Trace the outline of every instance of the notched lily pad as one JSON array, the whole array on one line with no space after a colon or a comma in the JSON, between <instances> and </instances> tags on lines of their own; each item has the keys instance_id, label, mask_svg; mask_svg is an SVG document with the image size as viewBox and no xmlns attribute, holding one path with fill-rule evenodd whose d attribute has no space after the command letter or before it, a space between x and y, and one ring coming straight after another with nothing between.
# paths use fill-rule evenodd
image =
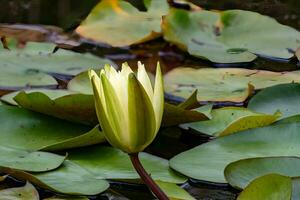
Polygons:
<instances>
[{"instance_id":1,"label":"notched lily pad","mask_svg":"<svg viewBox=\"0 0 300 200\"><path fill-rule=\"evenodd\" d=\"M100 176L100 177L108 179L116 179L120 180L133 179L139 179L139 176L134 169L127 154L117 149L111 147L99 146L93 146L80 149L75 149L68 152L68 158L73 162L79 165L84 168L90 172L96 177ZM152 178L156 180L173 183L182 183L186 181L185 177L178 174L169 168L169 164L167 160L147 153L140 153L140 158L143 165L148 173L150 173Z\"/></svg>"},{"instance_id":2,"label":"notched lily pad","mask_svg":"<svg viewBox=\"0 0 300 200\"><path fill-rule=\"evenodd\" d=\"M106 190L109 186L108 182L101 178L97 178L93 175L83 168L69 161L65 161L62 166L61 166L55 170L50 171L41 173L29 173L22 171L10 168L4 167L0 167L0 171L4 172L16 178L23 180L28 180L38 186L52 191L65 194L78 195L95 195L100 193Z\"/></svg>"},{"instance_id":3,"label":"notched lily pad","mask_svg":"<svg viewBox=\"0 0 300 200\"><path fill-rule=\"evenodd\" d=\"M55 44L29 42L24 49L19 49L12 46L10 52L4 49L0 49L0 68L1 72L0 77L0 87L9 90L16 90L17 88L49 86L56 86L57 84L56 80L50 75L56 75L58 74L68 76L73 76L90 68L100 69L106 64L114 64L109 60L97 57L90 54L82 54L62 49L60 49L54 53L51 53L55 47Z\"/></svg>"},{"instance_id":4,"label":"notched lily pad","mask_svg":"<svg viewBox=\"0 0 300 200\"><path fill-rule=\"evenodd\" d=\"M177 68L166 74L164 78L165 82L165 92L169 93L175 96L186 98L196 89L199 91L197 96L199 101L236 102L243 102L252 94L254 89L261 89L279 84L285 83L300 82L300 75L298 71L292 72L275 72L260 70L254 70L234 68L220 68L216 69L208 68L197 69L189 68Z\"/></svg>"},{"instance_id":5,"label":"notched lily pad","mask_svg":"<svg viewBox=\"0 0 300 200\"><path fill-rule=\"evenodd\" d=\"M156 1L158 0L150 0L144 1L147 12L141 12L129 3L125 1L121 0L109 1L111 0L102 0L92 11L76 30L76 32L84 37L100 42L109 44L109 45L118 47L122 46L126 46L143 42L150 40L159 36L162 28L160 26L163 15L167 14L169 8L166 0Z\"/></svg>"},{"instance_id":6,"label":"notched lily pad","mask_svg":"<svg viewBox=\"0 0 300 200\"><path fill-rule=\"evenodd\" d=\"M300 127L300 123L288 123L284 124L274 125L266 127L253 129L233 134L225 137L221 137L207 143L198 146L190 150L181 153L177 155L170 160L170 165L172 168L185 175L193 178L213 182L226 183L223 171L227 165L238 160L249 158L283 156L300 156L300 146L299 142L300 136L299 131Z\"/></svg>"},{"instance_id":7,"label":"notched lily pad","mask_svg":"<svg viewBox=\"0 0 300 200\"><path fill-rule=\"evenodd\" d=\"M251 62L259 55L265 57L270 57L284 59L289 59L294 56L293 52L300 46L300 32L290 27L280 24L272 18L251 11L235 10L230 10L219 12L202 10L197 12L192 12L176 9L171 9L170 13L165 18L162 26L165 40L175 44L181 48L188 51L192 55L209 60L216 63L230 63Z\"/></svg>"},{"instance_id":8,"label":"notched lily pad","mask_svg":"<svg viewBox=\"0 0 300 200\"><path fill-rule=\"evenodd\" d=\"M92 128L88 126L73 123L26 110L21 108L2 105L0 108L0 118L2 119L2 123L0 133L0 144L26 150L38 150L42 149L53 150L60 150L64 149L90 145L105 141L104 136L98 127Z\"/></svg>"},{"instance_id":9,"label":"notched lily pad","mask_svg":"<svg viewBox=\"0 0 300 200\"><path fill-rule=\"evenodd\" d=\"M245 108L235 107L223 107L225 108L215 109L211 111L212 119L207 121L195 122L186 124L182 124L181 127L186 128L190 128L209 135L216 136L225 136L237 132L249 129L265 126L271 124L277 120L281 115L278 111L272 115L265 114L261 113L257 113Z\"/></svg>"},{"instance_id":10,"label":"notched lily pad","mask_svg":"<svg viewBox=\"0 0 300 200\"><path fill-rule=\"evenodd\" d=\"M263 90L257 93L254 97L250 99L248 106L248 108L258 112L271 113L274 111L279 110L282 114L281 120L282 119L292 117L298 115L300 115L300 84L296 83L291 83L289 84L283 84L270 87Z\"/></svg>"}]
</instances>

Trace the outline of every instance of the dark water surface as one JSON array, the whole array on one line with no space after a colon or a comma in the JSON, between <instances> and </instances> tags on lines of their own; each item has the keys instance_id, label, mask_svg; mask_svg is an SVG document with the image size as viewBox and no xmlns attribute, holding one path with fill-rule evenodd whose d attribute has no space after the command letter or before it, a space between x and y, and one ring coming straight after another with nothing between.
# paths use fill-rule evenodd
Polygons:
<instances>
[{"instance_id":1,"label":"dark water surface","mask_svg":"<svg viewBox=\"0 0 300 200\"><path fill-rule=\"evenodd\" d=\"M55 41L59 39L68 40L68 37L80 45L74 48L75 51L84 52L88 51L94 54L111 59L118 64L127 61L130 66L136 66L137 61L139 60L145 63L149 71L154 72L157 61L161 62L164 73L178 66L185 66L198 68L207 67L240 67L252 69L264 69L274 71L279 71L298 70L300 66L297 60L295 59L289 61L260 58L251 63L228 65L221 65L215 66L210 62L192 57L173 46L163 41L161 38L144 44L122 49L112 48L103 44L96 44L81 39L71 32L99 1L93 0L0 0L0 23L12 24L16 23L29 24L29 26L23 26L24 30L14 33L20 40ZM280 23L288 25L300 30L300 0L251 0L247 1L233 0L214 1L208 0L190 0L193 2L206 9L241 9L254 11L271 16L278 20ZM196 134L186 130L182 130L178 128L168 128L162 130L151 146L146 151L168 159L181 152L210 140L208 136ZM218 185L192 180L182 186L197 199L206 200L234 200L239 192L227 185ZM142 200L153 199L153 197L146 187L142 185L124 183L120 182L111 182L112 187L106 192L97 196L90 197L90 199L131 199ZM9 177L2 185L3 187L18 186L25 184ZM61 83L60 88L65 88L67 81L72 77L67 77L57 76ZM54 194L48 191L40 190L41 197L48 197ZM139 0L128 0L139 8L144 9ZM52 25L46 27L38 25L33 27L31 24L35 24ZM61 39L60 34L64 35ZM169 100L175 100L170 97Z\"/></svg>"}]
</instances>

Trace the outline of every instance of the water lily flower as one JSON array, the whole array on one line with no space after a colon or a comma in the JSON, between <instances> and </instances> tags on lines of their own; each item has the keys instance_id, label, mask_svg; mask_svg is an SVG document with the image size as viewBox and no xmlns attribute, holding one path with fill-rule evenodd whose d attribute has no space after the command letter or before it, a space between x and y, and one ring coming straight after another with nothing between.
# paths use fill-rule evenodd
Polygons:
<instances>
[{"instance_id":1,"label":"water lily flower","mask_svg":"<svg viewBox=\"0 0 300 200\"><path fill-rule=\"evenodd\" d=\"M163 79L159 63L158 62L157 67L154 88L153 88L149 77L145 69L144 65L138 62L138 71L136 75L126 63L123 64L121 71L116 71L113 66L106 65L104 69L102 69L99 76L92 70L89 71L89 74L93 88L97 116L106 138L111 145L122 150L127 153L136 153L144 150L154 139L160 127L162 119L164 102Z\"/></svg>"}]
</instances>

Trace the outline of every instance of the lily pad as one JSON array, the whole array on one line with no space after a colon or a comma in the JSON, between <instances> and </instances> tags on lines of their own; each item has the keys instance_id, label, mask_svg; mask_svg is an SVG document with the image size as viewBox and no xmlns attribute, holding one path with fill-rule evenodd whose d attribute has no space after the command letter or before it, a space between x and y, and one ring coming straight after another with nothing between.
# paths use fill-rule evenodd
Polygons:
<instances>
[{"instance_id":1,"label":"lily pad","mask_svg":"<svg viewBox=\"0 0 300 200\"><path fill-rule=\"evenodd\" d=\"M221 137L207 143L198 146L192 149L179 154L174 157L170 160L170 166L177 171L192 178L213 182L226 183L226 181L223 173L226 166L230 163L243 159L249 158L283 156L300 156L300 143L299 145L300 136L299 131L300 127L300 123L289 123L285 124L274 125L266 127L253 129L233 134L225 137Z\"/></svg>"},{"instance_id":2,"label":"lily pad","mask_svg":"<svg viewBox=\"0 0 300 200\"><path fill-rule=\"evenodd\" d=\"M252 199L259 200L290 200L292 195L292 182L291 178L284 176L276 174L267 174L269 175L262 176L256 179L250 183L242 193L238 196L237 200L254 200Z\"/></svg>"},{"instance_id":3,"label":"lily pad","mask_svg":"<svg viewBox=\"0 0 300 200\"><path fill-rule=\"evenodd\" d=\"M27 182L25 186L21 187L11 188L5 189L0 191L1 200L40 200L38 192L34 187L33 185L28 182Z\"/></svg>"},{"instance_id":4,"label":"lily pad","mask_svg":"<svg viewBox=\"0 0 300 200\"><path fill-rule=\"evenodd\" d=\"M120 0L111 1L109 0L102 0L91 12L76 30L77 33L86 38L96 41L109 44L109 45L118 47L122 46L126 46L143 42L150 40L159 36L161 31L160 23L161 25L162 16L167 14L169 8L166 0L156 1L158 0L150 0L144 1L147 12L142 12L126 1Z\"/></svg>"},{"instance_id":5,"label":"lily pad","mask_svg":"<svg viewBox=\"0 0 300 200\"><path fill-rule=\"evenodd\" d=\"M237 107L223 107L225 108L215 109L211 111L212 119L207 121L195 122L190 123L186 124L182 124L181 127L186 128L190 128L209 135L216 136L223 136L231 134L237 132L245 130L259 127L266 126L276 121L280 117L280 113L276 113L272 115L265 114L253 112L249 109Z\"/></svg>"},{"instance_id":6,"label":"lily pad","mask_svg":"<svg viewBox=\"0 0 300 200\"><path fill-rule=\"evenodd\" d=\"M95 125L99 124L96 114L94 104L94 100L92 95L76 94L67 90L37 90L33 91L29 90L17 94L14 99L19 105L27 109L38 112L58 118L78 123L95 126Z\"/></svg>"},{"instance_id":7,"label":"lily pad","mask_svg":"<svg viewBox=\"0 0 300 200\"><path fill-rule=\"evenodd\" d=\"M206 101L231 102L243 102L252 94L254 89L261 89L279 84L285 83L300 82L300 74L296 72L275 72L260 70L254 70L234 68L219 68L215 69L209 68L196 69L190 68L176 68L165 75L164 79L165 81L165 92L166 92L179 97L186 98L196 89L198 90L198 100L206 102Z\"/></svg>"},{"instance_id":8,"label":"lily pad","mask_svg":"<svg viewBox=\"0 0 300 200\"><path fill-rule=\"evenodd\" d=\"M203 10L196 12L192 12L176 9L172 9L165 18L163 24L163 33L166 40L175 44L181 48L188 51L192 55L209 60L216 63L230 63L251 62L259 55L266 57L273 57L283 59L289 59L295 55L292 51L296 51L300 44L300 32L290 27L280 24L270 17L261 15L255 12L239 10L229 10L221 12L209 11Z\"/></svg>"},{"instance_id":9,"label":"lily pad","mask_svg":"<svg viewBox=\"0 0 300 200\"><path fill-rule=\"evenodd\" d=\"M171 200L195 200L188 192L179 186L174 183L169 183L160 181L156 181L156 182L158 185L165 193Z\"/></svg>"},{"instance_id":10,"label":"lily pad","mask_svg":"<svg viewBox=\"0 0 300 200\"><path fill-rule=\"evenodd\" d=\"M135 171L127 154L117 149L111 147L99 146L93 146L82 149L75 149L68 152L69 156L68 157L70 160L84 168L90 172L94 174L95 177L100 177L108 179L116 179L120 180L131 179L139 179L139 175ZM167 160L147 153L140 153L140 158L143 165L148 173L150 173L152 178L157 181L157 180L172 183L182 183L186 181L185 177L178 174L169 168L169 164Z\"/></svg>"},{"instance_id":11,"label":"lily pad","mask_svg":"<svg viewBox=\"0 0 300 200\"><path fill-rule=\"evenodd\" d=\"M65 157L50 153L37 151L27 151L8 147L4 146L0 146L0 166L4 166L15 169L33 172L40 172L52 170L58 167L64 162L65 158Z\"/></svg>"},{"instance_id":12,"label":"lily pad","mask_svg":"<svg viewBox=\"0 0 300 200\"><path fill-rule=\"evenodd\" d=\"M289 84L284 84L278 85L264 89L258 93L249 101L248 108L258 112L271 113L278 110L282 113L282 115L281 119L291 117L300 114L300 84L296 83L291 83Z\"/></svg>"},{"instance_id":13,"label":"lily pad","mask_svg":"<svg viewBox=\"0 0 300 200\"><path fill-rule=\"evenodd\" d=\"M0 108L0 116L2 123L0 133L0 145L4 145L27 150L37 150L41 149L54 150L58 150L75 147L91 145L105 141L103 134L98 127L93 129L88 126L73 123L29 111L21 108L2 105Z\"/></svg>"},{"instance_id":14,"label":"lily pad","mask_svg":"<svg viewBox=\"0 0 300 200\"><path fill-rule=\"evenodd\" d=\"M296 157L262 157L258 158L253 158L245 159L234 162L227 165L224 172L226 179L231 186L238 188L243 189L251 182L255 179L259 177L264 175L273 173L280 174L285 176L294 177L299 177L300 175L299 169L300 163L300 158Z\"/></svg>"},{"instance_id":15,"label":"lily pad","mask_svg":"<svg viewBox=\"0 0 300 200\"><path fill-rule=\"evenodd\" d=\"M98 194L106 190L109 186L108 182L100 178L97 178L86 170L76 164L69 161L65 161L62 166L55 170L50 171L41 173L29 173L22 171L10 168L4 167L0 167L0 171L7 173L16 178L23 180L28 180L33 183L45 189L48 189L55 192L74 195L93 195Z\"/></svg>"},{"instance_id":16,"label":"lily pad","mask_svg":"<svg viewBox=\"0 0 300 200\"><path fill-rule=\"evenodd\" d=\"M12 47L10 51L4 49L0 49L0 68L1 72L0 77L0 85L2 88L15 90L17 88L29 87L50 86L57 85L56 80L50 75L56 75L56 74L73 76L90 68L100 69L106 64L114 64L109 60L97 57L90 54L82 54L62 49L57 50L55 53L52 53L56 45L47 43L39 43L29 42L24 49L19 49Z\"/></svg>"}]
</instances>

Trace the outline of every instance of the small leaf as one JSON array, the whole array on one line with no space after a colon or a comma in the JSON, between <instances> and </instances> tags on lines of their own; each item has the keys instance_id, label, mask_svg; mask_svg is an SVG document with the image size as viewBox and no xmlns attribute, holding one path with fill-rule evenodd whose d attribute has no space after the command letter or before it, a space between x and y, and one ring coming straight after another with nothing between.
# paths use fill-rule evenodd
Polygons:
<instances>
[{"instance_id":1,"label":"small leaf","mask_svg":"<svg viewBox=\"0 0 300 200\"><path fill-rule=\"evenodd\" d=\"M39 195L37 190L36 190L28 181L25 186L22 187L10 188L2 190L0 190L0 194L1 200L39 200Z\"/></svg>"},{"instance_id":2,"label":"small leaf","mask_svg":"<svg viewBox=\"0 0 300 200\"><path fill-rule=\"evenodd\" d=\"M170 183L159 181L155 181L158 185L165 193L170 199L171 200L195 200L188 192L179 186L174 183Z\"/></svg>"},{"instance_id":3,"label":"small leaf","mask_svg":"<svg viewBox=\"0 0 300 200\"><path fill-rule=\"evenodd\" d=\"M291 199L292 187L292 182L291 178L276 174L269 174L260 177L251 182L245 189L238 197L237 200L289 200Z\"/></svg>"}]
</instances>

